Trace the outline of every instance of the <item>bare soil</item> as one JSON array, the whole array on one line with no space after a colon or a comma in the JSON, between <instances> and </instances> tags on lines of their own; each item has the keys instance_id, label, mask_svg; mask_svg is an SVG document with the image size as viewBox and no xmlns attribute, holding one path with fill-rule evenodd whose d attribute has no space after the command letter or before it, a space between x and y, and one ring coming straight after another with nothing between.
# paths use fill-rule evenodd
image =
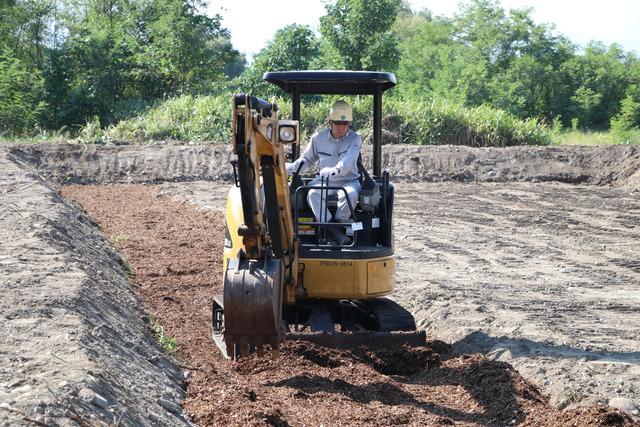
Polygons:
<instances>
[{"instance_id":1,"label":"bare soil","mask_svg":"<svg viewBox=\"0 0 640 427\"><path fill-rule=\"evenodd\" d=\"M337 351L299 343L287 343L276 360L252 357L236 365L221 358L210 339L209 297L220 290L222 211L232 172L228 166L229 149L224 146L85 147L67 146L0 146L1 209L0 270L4 274L1 325L11 352L0 352L0 417L9 416L3 425L43 423L47 425L170 425L187 424L186 416L199 425L329 425L400 424L423 425L639 425L631 419L640 404L640 352L636 332L640 324L640 252L637 247L640 230L640 150L636 147L519 147L507 149L475 149L464 147L385 147L384 165L396 176L396 252L398 260L396 300L412 311L431 338L423 350ZM161 355L148 330L156 322L181 345L172 364ZM152 183L161 185L71 185L60 190L83 207L119 254L110 249L87 214L58 196L59 183ZM106 408L92 396L85 389L106 398ZM176 407L186 386L184 409ZM606 405L622 407L626 413Z\"/></svg>"},{"instance_id":2,"label":"bare soil","mask_svg":"<svg viewBox=\"0 0 640 427\"><path fill-rule=\"evenodd\" d=\"M208 301L213 293L221 292L221 249L219 243L223 237L221 213L195 209L192 205L157 196L157 188L146 186L74 186L63 188L63 195L80 203L132 265L132 281L145 306L165 327L165 333L176 338L181 345L180 354L192 373L188 383L185 409L197 425L337 425L403 424L420 425L511 425L527 422L531 425L557 425L558 413L536 387L526 381L507 363L491 360L481 355L449 356L447 344L433 342L423 349L392 349L375 352L364 348L347 351L330 350L303 343L287 342L277 359L253 356L239 363L224 360L210 340L210 315ZM563 425L601 425L612 416L624 423L632 423L630 418L606 408L575 411L576 416L565 413Z\"/></svg>"},{"instance_id":3,"label":"bare soil","mask_svg":"<svg viewBox=\"0 0 640 427\"><path fill-rule=\"evenodd\" d=\"M382 166L389 171L394 181L425 182L557 182L576 184L581 183L601 185L625 185L636 189L640 188L640 145L623 145L592 147L566 146L540 147L477 148L461 146L427 146L392 145L383 147ZM212 144L189 146L162 144L141 147L136 145L98 146L40 144L7 146L9 156L16 161L28 165L59 184L154 183L194 181L198 180L230 182L233 178L233 170L229 162L232 154L230 144ZM362 152L364 164L371 166L371 146L364 146Z\"/></svg>"},{"instance_id":4,"label":"bare soil","mask_svg":"<svg viewBox=\"0 0 640 427\"><path fill-rule=\"evenodd\" d=\"M30 169L10 161L0 152L0 319L0 426L67 426L160 425L183 426L191 425L178 404L184 397L182 371L167 359L151 334L149 316L142 310L127 278L127 267L120 255L113 251L93 221L62 198L54 186Z\"/></svg>"},{"instance_id":5,"label":"bare soil","mask_svg":"<svg viewBox=\"0 0 640 427\"><path fill-rule=\"evenodd\" d=\"M510 363L525 377L541 387L554 405L561 408L589 403L607 403L614 398L626 398L640 405L640 345L638 339L640 324L640 194L619 188L548 183L473 184L443 183L405 186L401 189L396 211L399 267L397 297L414 313L420 325L436 337L452 343L457 353L481 352L492 359Z\"/></svg>"},{"instance_id":6,"label":"bare soil","mask_svg":"<svg viewBox=\"0 0 640 427\"><path fill-rule=\"evenodd\" d=\"M549 396L552 404L559 408L590 404L606 404L615 399L625 399L629 412L637 411L640 401L640 347L637 336L640 325L640 248L640 192L625 186L592 186L555 183L445 183L405 183L397 185L395 219L397 270L395 299L408 308L431 337L452 343L454 352L462 354L481 352L491 359L508 362ZM226 192L209 182L189 183L166 183L160 193L185 198L206 209L222 209Z\"/></svg>"}]
</instances>

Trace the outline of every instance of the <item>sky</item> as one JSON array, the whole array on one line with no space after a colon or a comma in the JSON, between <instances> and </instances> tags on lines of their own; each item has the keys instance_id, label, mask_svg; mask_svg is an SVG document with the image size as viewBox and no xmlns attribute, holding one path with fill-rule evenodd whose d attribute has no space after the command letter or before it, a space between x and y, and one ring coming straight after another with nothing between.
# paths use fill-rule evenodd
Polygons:
<instances>
[{"instance_id":1,"label":"sky","mask_svg":"<svg viewBox=\"0 0 640 427\"><path fill-rule=\"evenodd\" d=\"M507 10L517 8L530 7L534 9L532 16L536 23L554 24L558 32L569 38L573 42L582 46L593 40L604 42L606 46L613 43L620 43L625 50L640 54L640 0L615 0L597 1L575 0L501 0L502 7ZM248 60L271 40L277 30L291 24L309 25L314 30L318 30L319 18L325 14L323 0L271 0L267 1L249 0L240 1L218 0L209 0L208 13L220 13L223 18L223 25L230 30L233 47L247 55ZM414 11L427 8L435 15L451 16L458 11L458 0L409 0Z\"/></svg>"}]
</instances>

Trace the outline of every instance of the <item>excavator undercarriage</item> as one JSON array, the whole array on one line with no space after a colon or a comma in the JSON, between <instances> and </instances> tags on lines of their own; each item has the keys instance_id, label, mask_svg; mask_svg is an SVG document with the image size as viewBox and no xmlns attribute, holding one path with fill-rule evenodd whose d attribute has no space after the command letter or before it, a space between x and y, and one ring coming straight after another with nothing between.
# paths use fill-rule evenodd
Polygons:
<instances>
[{"instance_id":1,"label":"excavator undercarriage","mask_svg":"<svg viewBox=\"0 0 640 427\"><path fill-rule=\"evenodd\" d=\"M397 348L407 345L414 347L424 346L426 339L425 331L417 331L413 316L398 304L387 298L377 298L359 301L345 300L311 300L284 307L280 332L286 333L286 339L311 342L326 347L344 349L362 346L369 348ZM263 337L270 332L277 336L278 328L269 324L268 332L263 324L256 324L255 329L246 330L246 334L230 336L225 333L225 322L230 316L225 316L224 303L220 296L215 296L213 304L213 338L218 346L228 358L237 358L243 354L255 351L260 353L266 343L271 349L277 349L277 340L265 342ZM260 314L251 317L250 322L244 322L245 327L259 318L271 319L259 310ZM233 310L238 310L236 305Z\"/></svg>"}]
</instances>

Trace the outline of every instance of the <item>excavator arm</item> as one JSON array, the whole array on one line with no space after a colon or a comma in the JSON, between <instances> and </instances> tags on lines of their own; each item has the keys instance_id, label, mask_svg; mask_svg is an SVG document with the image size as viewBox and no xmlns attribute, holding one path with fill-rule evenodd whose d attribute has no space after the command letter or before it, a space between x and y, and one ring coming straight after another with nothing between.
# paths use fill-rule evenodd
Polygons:
<instances>
[{"instance_id":1,"label":"excavator arm","mask_svg":"<svg viewBox=\"0 0 640 427\"><path fill-rule=\"evenodd\" d=\"M294 231L285 164L284 145L298 141L298 125L297 121L277 120L277 104L244 94L233 96L233 132L232 139L235 162L236 184L239 188L243 220L236 233L243 239L238 258L228 262L224 275L224 289L223 300L214 302L214 338L219 346L224 345L228 357L235 358L242 353L255 350L260 352L265 345L275 350L285 337L285 329L282 319L282 301L294 302L298 265L298 246ZM220 306L218 312L223 312L216 328L216 304Z\"/></svg>"},{"instance_id":2,"label":"excavator arm","mask_svg":"<svg viewBox=\"0 0 640 427\"><path fill-rule=\"evenodd\" d=\"M284 258L286 252L293 248L294 236L285 164L284 144L296 141L298 127L296 122L277 120L277 106L259 98L243 94L234 96L233 121L233 152L237 157L237 178L241 195L244 223L238 231L243 238L246 254L251 259L263 258L264 244L268 243L276 258ZM286 135L287 142L282 140L281 133Z\"/></svg>"}]
</instances>

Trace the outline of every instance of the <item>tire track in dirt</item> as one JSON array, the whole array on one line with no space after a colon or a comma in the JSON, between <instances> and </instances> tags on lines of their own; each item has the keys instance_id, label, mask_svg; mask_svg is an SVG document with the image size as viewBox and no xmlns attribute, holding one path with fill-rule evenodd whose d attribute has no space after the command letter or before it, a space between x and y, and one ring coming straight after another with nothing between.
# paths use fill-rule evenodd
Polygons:
<instances>
[{"instance_id":1,"label":"tire track in dirt","mask_svg":"<svg viewBox=\"0 0 640 427\"><path fill-rule=\"evenodd\" d=\"M516 183L508 184L404 184L397 193L396 232L406 236L397 247L399 283L397 297L408 304L426 329L440 339L450 340L458 352L482 351L493 358L511 363L527 378L531 379L552 396L552 403L561 407L584 403L607 402L617 396L637 401L638 391L634 385L640 381L640 355L635 331L640 327L640 276L633 268L640 255L636 242L640 240L640 222L633 223L640 213L640 203L632 192L609 187ZM401 230L411 230L423 211L420 235Z\"/></svg>"}]
</instances>

